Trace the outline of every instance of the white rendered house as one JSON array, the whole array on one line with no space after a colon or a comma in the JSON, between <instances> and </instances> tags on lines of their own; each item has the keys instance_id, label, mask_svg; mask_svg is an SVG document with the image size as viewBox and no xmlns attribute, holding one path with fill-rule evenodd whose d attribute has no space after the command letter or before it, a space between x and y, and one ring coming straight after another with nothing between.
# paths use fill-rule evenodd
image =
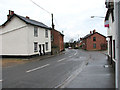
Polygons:
<instances>
[{"instance_id":1,"label":"white rendered house","mask_svg":"<svg viewBox=\"0 0 120 90\"><path fill-rule=\"evenodd\" d=\"M51 52L51 34L50 32L51 28L40 22L33 20L29 19L29 17L25 17L15 14L14 13L14 12L9 10L8 20L2 25L1 24L0 31L0 38L2 38L0 42L1 42L0 47L2 47L2 49L0 49L0 55L3 56L28 56L41 55L46 54Z\"/></svg>"}]
</instances>

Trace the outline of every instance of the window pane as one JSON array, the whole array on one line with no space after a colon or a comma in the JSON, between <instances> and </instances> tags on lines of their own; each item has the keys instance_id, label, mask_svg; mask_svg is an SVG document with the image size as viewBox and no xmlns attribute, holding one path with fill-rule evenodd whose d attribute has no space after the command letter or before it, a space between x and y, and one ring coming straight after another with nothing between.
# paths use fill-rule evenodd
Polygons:
<instances>
[{"instance_id":1,"label":"window pane","mask_svg":"<svg viewBox=\"0 0 120 90\"><path fill-rule=\"evenodd\" d=\"M45 37L48 38L48 30L46 28L45 33Z\"/></svg>"},{"instance_id":2,"label":"window pane","mask_svg":"<svg viewBox=\"0 0 120 90\"><path fill-rule=\"evenodd\" d=\"M35 42L34 45L34 52L37 52L38 50L37 44L39 43Z\"/></svg>"},{"instance_id":3,"label":"window pane","mask_svg":"<svg viewBox=\"0 0 120 90\"><path fill-rule=\"evenodd\" d=\"M48 49L48 42L46 42L46 52Z\"/></svg>"},{"instance_id":4,"label":"window pane","mask_svg":"<svg viewBox=\"0 0 120 90\"><path fill-rule=\"evenodd\" d=\"M36 27L34 27L34 36L37 37L38 35L38 28Z\"/></svg>"},{"instance_id":5,"label":"window pane","mask_svg":"<svg viewBox=\"0 0 120 90\"><path fill-rule=\"evenodd\" d=\"M96 37L93 37L93 41L96 41Z\"/></svg>"},{"instance_id":6,"label":"window pane","mask_svg":"<svg viewBox=\"0 0 120 90\"><path fill-rule=\"evenodd\" d=\"M96 44L93 44L93 48L96 48Z\"/></svg>"}]
</instances>

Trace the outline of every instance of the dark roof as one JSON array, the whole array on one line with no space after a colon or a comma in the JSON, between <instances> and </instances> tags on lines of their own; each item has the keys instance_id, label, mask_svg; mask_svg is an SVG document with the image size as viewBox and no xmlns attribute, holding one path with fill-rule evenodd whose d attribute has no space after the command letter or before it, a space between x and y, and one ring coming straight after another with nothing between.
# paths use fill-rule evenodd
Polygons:
<instances>
[{"instance_id":1,"label":"dark roof","mask_svg":"<svg viewBox=\"0 0 120 90\"><path fill-rule=\"evenodd\" d=\"M90 34L88 34L84 37L81 39L86 39L95 34L98 34L106 38L107 37L97 32Z\"/></svg>"},{"instance_id":2,"label":"dark roof","mask_svg":"<svg viewBox=\"0 0 120 90\"><path fill-rule=\"evenodd\" d=\"M29 24L41 27L42 28L51 29L51 28L44 24L40 22L30 19L27 18L16 14L14 14L1 26L3 26L12 19L13 16L16 16L17 17L26 23Z\"/></svg>"},{"instance_id":3,"label":"dark roof","mask_svg":"<svg viewBox=\"0 0 120 90\"><path fill-rule=\"evenodd\" d=\"M60 31L53 29L57 32L61 34L60 35L64 36L65 35L60 32Z\"/></svg>"},{"instance_id":4,"label":"dark roof","mask_svg":"<svg viewBox=\"0 0 120 90\"><path fill-rule=\"evenodd\" d=\"M85 39L92 35L93 34L88 34L84 37L82 38Z\"/></svg>"}]
</instances>

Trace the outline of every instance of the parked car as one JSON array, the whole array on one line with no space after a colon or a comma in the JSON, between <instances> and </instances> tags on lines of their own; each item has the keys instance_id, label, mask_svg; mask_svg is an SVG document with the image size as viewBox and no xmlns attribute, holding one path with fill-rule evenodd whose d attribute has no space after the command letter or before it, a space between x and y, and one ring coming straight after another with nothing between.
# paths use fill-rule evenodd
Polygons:
<instances>
[{"instance_id":1,"label":"parked car","mask_svg":"<svg viewBox=\"0 0 120 90\"><path fill-rule=\"evenodd\" d=\"M68 49L72 49L72 47L68 47Z\"/></svg>"}]
</instances>

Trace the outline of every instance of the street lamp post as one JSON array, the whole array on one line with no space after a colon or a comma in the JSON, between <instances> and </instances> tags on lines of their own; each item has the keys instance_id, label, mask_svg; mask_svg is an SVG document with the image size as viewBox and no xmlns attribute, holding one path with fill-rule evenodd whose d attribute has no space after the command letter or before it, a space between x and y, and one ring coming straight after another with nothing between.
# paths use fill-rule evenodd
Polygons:
<instances>
[{"instance_id":1,"label":"street lamp post","mask_svg":"<svg viewBox=\"0 0 120 90\"><path fill-rule=\"evenodd\" d=\"M100 18L104 18L106 17L98 16L91 16L91 18L96 18L94 17Z\"/></svg>"}]
</instances>

